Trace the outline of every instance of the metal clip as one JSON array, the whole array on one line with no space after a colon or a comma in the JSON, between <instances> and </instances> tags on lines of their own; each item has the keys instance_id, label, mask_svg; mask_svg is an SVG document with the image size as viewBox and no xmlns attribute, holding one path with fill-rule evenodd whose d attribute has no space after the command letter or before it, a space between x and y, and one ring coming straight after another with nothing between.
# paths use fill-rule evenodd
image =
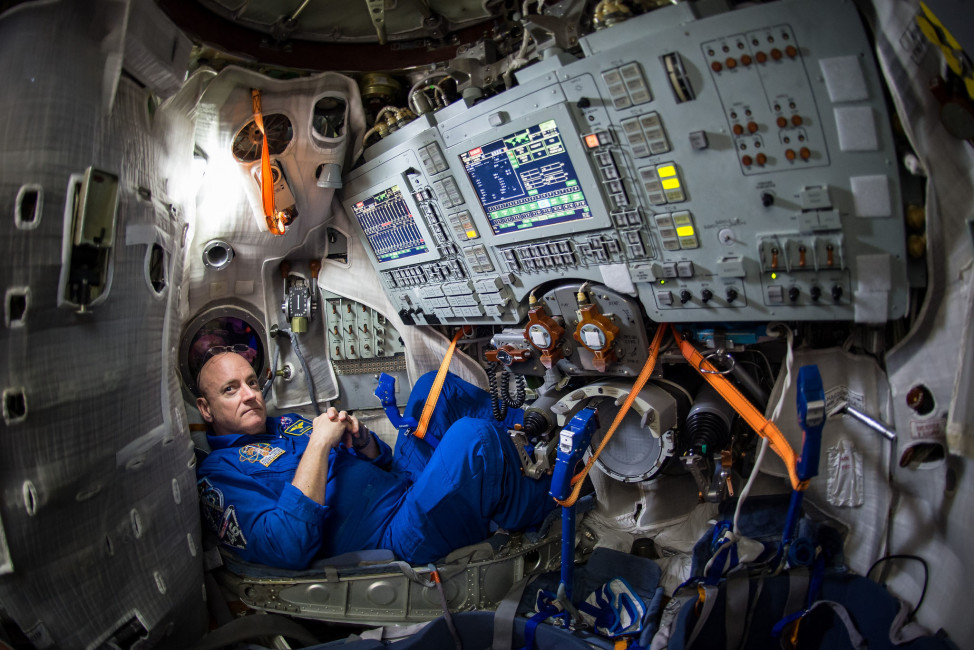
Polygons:
<instances>
[{"instance_id":1,"label":"metal clip","mask_svg":"<svg viewBox=\"0 0 974 650\"><path fill-rule=\"evenodd\" d=\"M698 371L705 374L712 374L725 375L730 373L733 369L736 363L733 357L722 348L718 348L717 350L709 352L703 355L701 360L698 365ZM709 370L703 367L703 362L706 361L716 368L723 364L712 361L712 359L719 361L729 360L729 366L724 370Z\"/></svg>"}]
</instances>

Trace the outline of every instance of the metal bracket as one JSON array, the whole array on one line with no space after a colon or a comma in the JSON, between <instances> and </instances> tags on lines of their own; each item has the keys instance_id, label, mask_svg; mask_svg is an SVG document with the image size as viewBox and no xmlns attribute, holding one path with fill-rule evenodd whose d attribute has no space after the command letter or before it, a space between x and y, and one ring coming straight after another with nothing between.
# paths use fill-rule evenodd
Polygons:
<instances>
[{"instance_id":1,"label":"metal bracket","mask_svg":"<svg viewBox=\"0 0 974 650\"><path fill-rule=\"evenodd\" d=\"M379 44L386 44L385 9L385 0L364 0L377 35Z\"/></svg>"}]
</instances>

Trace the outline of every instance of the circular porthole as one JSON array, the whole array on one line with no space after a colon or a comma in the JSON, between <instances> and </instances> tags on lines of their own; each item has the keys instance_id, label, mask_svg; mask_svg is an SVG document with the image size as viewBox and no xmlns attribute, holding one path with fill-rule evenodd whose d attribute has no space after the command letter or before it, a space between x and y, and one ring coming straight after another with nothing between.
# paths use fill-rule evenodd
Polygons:
<instances>
[{"instance_id":1,"label":"circular porthole","mask_svg":"<svg viewBox=\"0 0 974 650\"><path fill-rule=\"evenodd\" d=\"M192 401L196 396L196 382L200 371L207 360L219 351L232 350L238 352L250 362L258 376L262 378L267 366L266 337L262 317L252 307L234 303L210 304L188 323L183 332L178 353L181 379L186 397Z\"/></svg>"},{"instance_id":2,"label":"circular porthole","mask_svg":"<svg viewBox=\"0 0 974 650\"><path fill-rule=\"evenodd\" d=\"M261 160L264 135L257 126L255 121L251 120L238 131L232 142L232 154L239 162L248 163ZM269 155L276 156L282 154L287 148L293 138L293 130L291 122L287 116L277 113L273 113L262 116L267 139Z\"/></svg>"}]
</instances>

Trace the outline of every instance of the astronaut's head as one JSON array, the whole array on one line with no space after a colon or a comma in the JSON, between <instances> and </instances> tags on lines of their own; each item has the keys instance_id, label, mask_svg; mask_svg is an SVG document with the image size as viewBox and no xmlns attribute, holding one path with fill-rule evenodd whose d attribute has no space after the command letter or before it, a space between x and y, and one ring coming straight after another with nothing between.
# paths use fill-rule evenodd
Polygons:
<instances>
[{"instance_id":1,"label":"astronaut's head","mask_svg":"<svg viewBox=\"0 0 974 650\"><path fill-rule=\"evenodd\" d=\"M197 386L200 396L197 400L197 407L205 421L209 423L215 435L236 434L256 435L266 432L266 408L256 373L246 358L237 352L221 351L205 361L200 371Z\"/></svg>"}]
</instances>

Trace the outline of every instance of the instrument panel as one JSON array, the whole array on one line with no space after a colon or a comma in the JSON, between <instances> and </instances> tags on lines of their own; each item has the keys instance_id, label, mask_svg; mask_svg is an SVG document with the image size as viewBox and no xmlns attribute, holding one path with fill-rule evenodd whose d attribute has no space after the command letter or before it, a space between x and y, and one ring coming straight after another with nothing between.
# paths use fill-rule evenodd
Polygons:
<instances>
[{"instance_id":1,"label":"instrument panel","mask_svg":"<svg viewBox=\"0 0 974 650\"><path fill-rule=\"evenodd\" d=\"M569 280L592 281L639 298L649 317L658 322L832 320L878 323L903 316L908 308L905 239L895 150L879 77L860 18L850 3L777 2L699 19L687 3L665 8L581 38L582 59L562 53L519 71L517 87L469 106L463 101L419 118L366 150L367 162L345 176L345 202L389 297L406 324L514 324L525 318L530 293L544 283Z\"/></svg>"}]
</instances>

